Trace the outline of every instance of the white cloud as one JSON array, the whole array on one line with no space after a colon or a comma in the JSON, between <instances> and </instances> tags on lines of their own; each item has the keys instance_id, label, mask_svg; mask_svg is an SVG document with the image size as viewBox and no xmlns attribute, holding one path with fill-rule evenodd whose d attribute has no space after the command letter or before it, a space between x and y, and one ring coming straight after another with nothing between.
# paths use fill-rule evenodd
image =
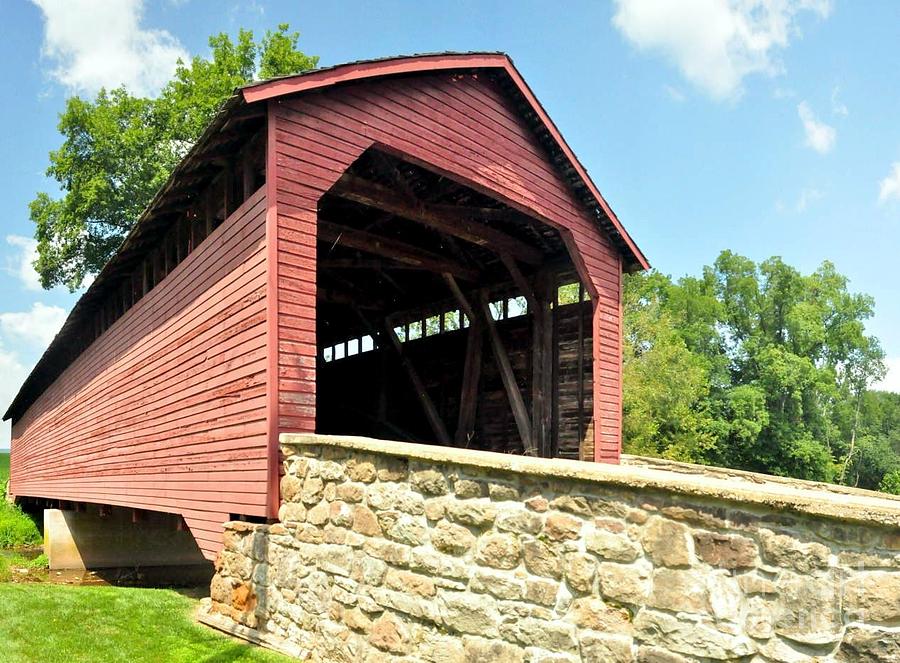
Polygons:
<instances>
[{"instance_id":1,"label":"white cloud","mask_svg":"<svg viewBox=\"0 0 900 663\"><path fill-rule=\"evenodd\" d=\"M823 193L819 190L815 188L804 188L801 191L795 206L795 210L799 213L803 213L808 209L809 205L819 200L823 197Z\"/></svg>"},{"instance_id":2,"label":"white cloud","mask_svg":"<svg viewBox=\"0 0 900 663\"><path fill-rule=\"evenodd\" d=\"M74 92L94 93L101 87L114 87L124 84L133 94L152 95L172 76L179 58L187 60L189 56L178 40L167 31L142 28L143 0L31 0L43 11L45 26L42 54L53 64L52 77Z\"/></svg>"},{"instance_id":3,"label":"white cloud","mask_svg":"<svg viewBox=\"0 0 900 663\"><path fill-rule=\"evenodd\" d=\"M744 77L753 74L773 75L782 70L776 52L788 46L791 38L799 33L795 20L798 13L807 10L826 18L831 10L830 0L677 0L615 0L616 8L612 23L629 41L642 50L659 52L676 65L684 77L718 100L740 96Z\"/></svg>"},{"instance_id":4,"label":"white cloud","mask_svg":"<svg viewBox=\"0 0 900 663\"><path fill-rule=\"evenodd\" d=\"M834 146L836 139L836 130L832 127L817 119L806 101L802 101L797 107L798 113L804 128L806 145L812 149L822 154L828 153Z\"/></svg>"},{"instance_id":5,"label":"white cloud","mask_svg":"<svg viewBox=\"0 0 900 663\"><path fill-rule=\"evenodd\" d=\"M59 307L36 302L27 312L0 312L0 379L0 416L6 411L30 371L29 363L34 361L46 347L63 324L67 314L65 310ZM0 426L0 448L8 448L10 439L10 422L2 422Z\"/></svg>"},{"instance_id":6,"label":"white cloud","mask_svg":"<svg viewBox=\"0 0 900 663\"><path fill-rule=\"evenodd\" d=\"M6 411L28 374L28 370L21 362L15 353L5 350L0 344L0 374L3 378L0 382L0 417ZM0 422L0 449L5 449L9 447L11 431L10 421Z\"/></svg>"},{"instance_id":7,"label":"white cloud","mask_svg":"<svg viewBox=\"0 0 900 663\"><path fill-rule=\"evenodd\" d=\"M891 171L880 183L879 198L879 202L884 203L891 199L900 200L900 162L893 162Z\"/></svg>"},{"instance_id":8,"label":"white cloud","mask_svg":"<svg viewBox=\"0 0 900 663\"><path fill-rule=\"evenodd\" d=\"M872 385L871 389L896 392L900 394L900 357L888 358L884 362L887 369L887 374L883 380Z\"/></svg>"},{"instance_id":9,"label":"white cloud","mask_svg":"<svg viewBox=\"0 0 900 663\"><path fill-rule=\"evenodd\" d=\"M849 111L846 105L839 100L840 91L840 87L836 85L832 90L831 98L832 114L839 116L845 116L849 115Z\"/></svg>"},{"instance_id":10,"label":"white cloud","mask_svg":"<svg viewBox=\"0 0 900 663\"><path fill-rule=\"evenodd\" d=\"M16 250L16 255L6 261L5 271L18 278L26 289L36 291L41 290L40 279L32 264L37 258L37 241L31 238L17 235L7 235L6 243Z\"/></svg>"},{"instance_id":11,"label":"white cloud","mask_svg":"<svg viewBox=\"0 0 900 663\"><path fill-rule=\"evenodd\" d=\"M47 346L61 327L66 318L67 314L63 308L56 306L49 306L37 301L28 312L8 312L0 313L0 331L4 336L17 341L24 342L43 348Z\"/></svg>"}]
</instances>

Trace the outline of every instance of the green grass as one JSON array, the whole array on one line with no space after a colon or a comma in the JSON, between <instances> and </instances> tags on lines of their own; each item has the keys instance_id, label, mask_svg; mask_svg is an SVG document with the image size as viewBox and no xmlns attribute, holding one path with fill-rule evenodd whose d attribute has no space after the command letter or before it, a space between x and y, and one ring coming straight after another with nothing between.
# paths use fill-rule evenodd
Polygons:
<instances>
[{"instance_id":1,"label":"green grass","mask_svg":"<svg viewBox=\"0 0 900 663\"><path fill-rule=\"evenodd\" d=\"M233 640L193 622L191 612L197 602L170 590L118 588L114 587L79 587L45 584L0 584L0 660L4 663L239 663L286 663L292 659Z\"/></svg>"},{"instance_id":2,"label":"green grass","mask_svg":"<svg viewBox=\"0 0 900 663\"><path fill-rule=\"evenodd\" d=\"M0 551L0 583L13 580L16 573L13 569L26 570L26 575L19 574L15 579L19 580L38 581L42 581L46 579L46 571L49 565L49 561L46 555L42 554L33 559L29 559L19 554Z\"/></svg>"},{"instance_id":3,"label":"green grass","mask_svg":"<svg viewBox=\"0 0 900 663\"><path fill-rule=\"evenodd\" d=\"M5 549L19 547L32 547L42 544L42 536L34 521L15 506L5 501L6 486L9 475L9 452L2 452L0 456L0 549Z\"/></svg>"}]
</instances>

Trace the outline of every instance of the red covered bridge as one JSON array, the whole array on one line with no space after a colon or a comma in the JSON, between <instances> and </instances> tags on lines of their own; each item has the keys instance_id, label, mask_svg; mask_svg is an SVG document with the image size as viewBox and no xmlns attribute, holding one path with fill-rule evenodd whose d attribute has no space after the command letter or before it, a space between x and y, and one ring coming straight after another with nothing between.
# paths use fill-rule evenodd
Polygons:
<instances>
[{"instance_id":1,"label":"red covered bridge","mask_svg":"<svg viewBox=\"0 0 900 663\"><path fill-rule=\"evenodd\" d=\"M13 421L11 491L20 501L71 508L97 504L182 516L205 556L212 558L220 547L222 522L233 517L272 518L278 511L279 432L359 434L511 452L617 462L621 436L621 276L624 271L646 268L647 263L507 56L500 54L443 54L354 63L251 85L236 91L145 212L121 248L86 292L4 415Z\"/></svg>"}]
</instances>

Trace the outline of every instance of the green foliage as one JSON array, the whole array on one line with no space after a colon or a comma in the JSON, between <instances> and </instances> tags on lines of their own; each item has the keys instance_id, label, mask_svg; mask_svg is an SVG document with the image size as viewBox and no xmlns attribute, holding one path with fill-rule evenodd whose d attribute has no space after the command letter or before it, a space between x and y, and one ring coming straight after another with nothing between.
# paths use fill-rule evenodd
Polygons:
<instances>
[{"instance_id":1,"label":"green foliage","mask_svg":"<svg viewBox=\"0 0 900 663\"><path fill-rule=\"evenodd\" d=\"M848 292L848 282L828 261L806 276L776 257L757 263L726 250L698 277L686 277L676 282L657 272L629 276L625 282L624 433L626 451L817 480L840 479L873 488L900 458L889 440L898 440L900 403L888 403L867 393L866 386L884 375L883 356L878 340L865 334L864 322L874 314L872 298ZM868 430L880 420L882 431Z\"/></svg>"},{"instance_id":2,"label":"green foliage","mask_svg":"<svg viewBox=\"0 0 900 663\"><path fill-rule=\"evenodd\" d=\"M2 646L1 660L10 663L100 663L126 661L137 663L215 661L227 661L237 663L286 663L292 659L234 640L194 622L191 613L197 602L171 590L137 589L110 587L80 587L46 584L0 584L0 642Z\"/></svg>"},{"instance_id":3,"label":"green foliage","mask_svg":"<svg viewBox=\"0 0 900 663\"><path fill-rule=\"evenodd\" d=\"M36 546L42 544L42 536L34 521L17 507L9 504L4 501L0 505L0 550L5 549Z\"/></svg>"},{"instance_id":4,"label":"green foliage","mask_svg":"<svg viewBox=\"0 0 900 663\"><path fill-rule=\"evenodd\" d=\"M859 420L857 440L855 447L845 460L845 483L868 488L879 488L884 477L894 472L900 471L900 394L877 391L871 391L863 394L859 402ZM839 415L843 421L844 436L851 435L850 423L856 419L855 411L848 405L840 410Z\"/></svg>"},{"instance_id":5,"label":"green foliage","mask_svg":"<svg viewBox=\"0 0 900 663\"><path fill-rule=\"evenodd\" d=\"M49 559L47 555L43 553L32 559L27 561L27 567L31 569L38 570L43 570L49 568Z\"/></svg>"},{"instance_id":6,"label":"green foliage","mask_svg":"<svg viewBox=\"0 0 900 663\"><path fill-rule=\"evenodd\" d=\"M16 506L8 503L5 498L7 485L9 477L9 452L0 453L0 550L21 547L39 546L42 542L42 536L37 526L33 520Z\"/></svg>"},{"instance_id":7,"label":"green foliage","mask_svg":"<svg viewBox=\"0 0 900 663\"><path fill-rule=\"evenodd\" d=\"M195 57L188 63L180 62L174 77L154 99L133 96L124 88L100 91L92 101L76 97L68 99L58 125L64 140L60 148L51 152L47 175L57 181L63 194L59 199L40 192L29 206L38 245L36 268L46 289L61 284L75 291L89 274L98 272L113 254L140 215L223 103L237 88L255 79L298 73L316 67L318 58L306 55L297 49L299 34L283 24L275 31L268 31L258 44L249 30L240 30L235 42L225 33L210 37L211 58Z\"/></svg>"},{"instance_id":8,"label":"green foliage","mask_svg":"<svg viewBox=\"0 0 900 663\"><path fill-rule=\"evenodd\" d=\"M884 492L896 495L900 495L900 469L896 469L885 475L881 481L878 489Z\"/></svg>"},{"instance_id":9,"label":"green foliage","mask_svg":"<svg viewBox=\"0 0 900 663\"><path fill-rule=\"evenodd\" d=\"M624 434L629 452L686 461L701 459L710 445L714 443L713 421L708 408L709 380L709 365L702 356L691 352L675 328L672 316L666 311L664 303L666 285L657 273L644 279L632 279L626 282L624 293L624 306L629 323L625 335L624 388Z\"/></svg>"}]
</instances>

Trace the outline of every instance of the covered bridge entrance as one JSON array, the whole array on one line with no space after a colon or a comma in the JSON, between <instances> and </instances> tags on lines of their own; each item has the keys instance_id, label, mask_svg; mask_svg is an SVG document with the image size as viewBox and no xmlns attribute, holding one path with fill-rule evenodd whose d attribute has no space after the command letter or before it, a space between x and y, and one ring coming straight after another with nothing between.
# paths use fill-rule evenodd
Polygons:
<instances>
[{"instance_id":1,"label":"covered bridge entrance","mask_svg":"<svg viewBox=\"0 0 900 663\"><path fill-rule=\"evenodd\" d=\"M247 86L230 99L78 304L5 415L13 420L12 493L36 504L95 509L102 505L169 514L175 526L187 525L203 553L211 559L221 546L221 522L232 518L273 519L279 510L279 433L300 432L355 434L515 453L616 462L621 438L621 273L648 265L510 61L501 54L443 54L349 64ZM55 463L62 448L67 462Z\"/></svg>"},{"instance_id":2,"label":"covered bridge entrance","mask_svg":"<svg viewBox=\"0 0 900 663\"><path fill-rule=\"evenodd\" d=\"M522 454L594 459L591 307L563 237L555 228L452 179L372 147L358 158L319 202L317 232L317 341L319 356L317 375L317 432L412 440Z\"/></svg>"}]
</instances>

